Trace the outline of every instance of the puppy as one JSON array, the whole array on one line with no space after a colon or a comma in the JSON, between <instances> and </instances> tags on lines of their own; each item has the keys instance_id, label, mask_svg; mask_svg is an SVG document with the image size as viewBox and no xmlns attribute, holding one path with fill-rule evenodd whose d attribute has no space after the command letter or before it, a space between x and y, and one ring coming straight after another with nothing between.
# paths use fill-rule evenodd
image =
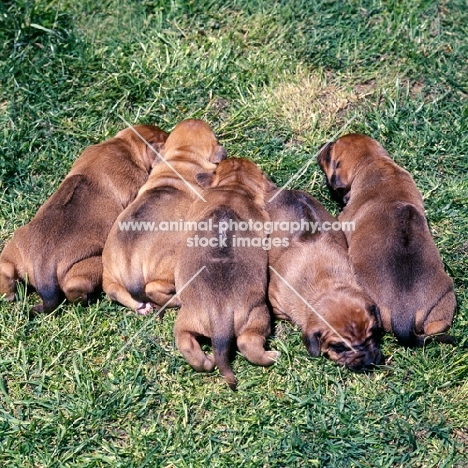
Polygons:
<instances>
[{"instance_id":1,"label":"puppy","mask_svg":"<svg viewBox=\"0 0 468 468\"><path fill-rule=\"evenodd\" d=\"M147 182L141 189L137 197L118 218L111 230L103 251L103 288L110 298L144 315L152 311L153 306L160 308L164 306L176 307L180 304L177 298L171 299L175 292L174 280L175 252L184 235L178 228L185 219L191 203L197 198L197 193L202 191L195 179L196 174L203 172L214 172L219 162L226 157L226 151L218 142L209 125L200 120L185 120L176 126L161 150L163 162L154 167Z\"/></svg>"},{"instance_id":2,"label":"puppy","mask_svg":"<svg viewBox=\"0 0 468 468\"><path fill-rule=\"evenodd\" d=\"M264 343L270 332L270 315L266 305L267 271L267 252L264 247L266 236L263 231L240 230L244 227L240 224L237 232L235 223L264 223L269 219L263 207L265 193L273 185L255 164L245 159L232 159L221 162L215 174L197 174L197 181L208 190L203 193L207 203L195 200L187 217L201 227L210 221L219 231L214 233L201 230L187 233L179 251L176 269L176 288L180 293L182 306L177 316L175 326L175 337L177 346L191 366L197 371L211 372L216 364L230 387L236 389L236 380L229 361L229 352L236 341L239 351L252 363L267 366L273 364L279 356L278 352L264 350ZM212 338L213 355L205 355L197 340L198 336ZM198 276L190 283L191 277L203 268ZM199 240L200 244L194 244L195 239Z\"/></svg>"},{"instance_id":3,"label":"puppy","mask_svg":"<svg viewBox=\"0 0 468 468\"><path fill-rule=\"evenodd\" d=\"M329 186L343 201L345 206L339 217L340 222L354 222L355 230L346 231L350 259L358 282L379 306L384 329L393 332L401 344L411 347L423 345L426 338L435 335L438 341L453 342L453 338L445 333L451 326L456 302L452 281L445 272L439 253L431 236L425 216L422 197L409 173L393 162L387 153L378 142L364 135L349 134L324 147L317 158L326 175Z\"/></svg>"},{"instance_id":4,"label":"puppy","mask_svg":"<svg viewBox=\"0 0 468 468\"><path fill-rule=\"evenodd\" d=\"M380 364L383 360L379 345L381 323L378 309L368 295L358 287L348 260L346 239L342 231L332 230L331 226L336 226L336 219L316 200L304 192L284 190L270 202L266 206L274 228L271 234L273 241L269 256L269 264L276 271L270 271L270 279L268 297L276 317L290 321L301 328L303 341L310 354L317 357L322 351L326 357L355 371L360 371L375 364ZM278 230L274 223L289 222L290 229L288 246L274 242L274 238L285 233ZM291 223L296 223L294 230ZM298 231L299 223L303 226Z\"/></svg>"},{"instance_id":5,"label":"puppy","mask_svg":"<svg viewBox=\"0 0 468 468\"><path fill-rule=\"evenodd\" d=\"M38 211L31 222L17 230L0 255L0 295L5 294L7 300L14 300L17 280L27 278L27 282L34 287L43 302L33 308L34 312L51 312L63 301L63 294L68 301L87 304L90 295L102 286L102 250L109 231L120 212L135 198L139 189L147 179L156 156L153 147L158 148L167 138L167 134L157 127L148 125L138 125L134 128L152 147L148 147L130 128L124 130L108 141L88 147L72 166L71 170L57 190Z\"/></svg>"}]
</instances>

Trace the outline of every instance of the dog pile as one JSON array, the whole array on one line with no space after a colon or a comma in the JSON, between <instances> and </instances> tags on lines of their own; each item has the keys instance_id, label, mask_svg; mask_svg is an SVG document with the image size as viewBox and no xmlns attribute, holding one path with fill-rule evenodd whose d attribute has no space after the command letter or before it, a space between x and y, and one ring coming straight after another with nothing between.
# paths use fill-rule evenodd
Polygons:
<instances>
[{"instance_id":1,"label":"dog pile","mask_svg":"<svg viewBox=\"0 0 468 468\"><path fill-rule=\"evenodd\" d=\"M397 165L373 138L352 133L322 147L318 159L333 197L343 208L337 220L306 192L277 188L255 164L243 158L226 158L226 150L219 145L211 128L201 120L186 120L178 124L170 135L152 125L138 125L120 132L114 138L85 150L54 194L44 203L30 223L18 229L0 254L0 295L14 301L17 281L23 280L35 289L42 301L31 312L51 312L65 300L86 304L103 289L110 298L144 315L170 307L180 307L174 329L177 347L195 371L210 372L217 366L231 388L237 387L229 356L236 347L253 364L269 366L279 358L279 352L265 350L265 342L271 331L270 309L277 318L288 320L300 327L306 348L313 357L322 354L356 372L384 362L378 343L382 331L392 332L403 346L420 346L431 339L453 344L453 338L445 332L450 328L456 304L452 280L447 275L425 219L422 197L409 173ZM198 339L211 338L213 355L204 354ZM350 226L354 229L321 229L339 224ZM299 227L284 232L283 225Z\"/></svg>"}]
</instances>

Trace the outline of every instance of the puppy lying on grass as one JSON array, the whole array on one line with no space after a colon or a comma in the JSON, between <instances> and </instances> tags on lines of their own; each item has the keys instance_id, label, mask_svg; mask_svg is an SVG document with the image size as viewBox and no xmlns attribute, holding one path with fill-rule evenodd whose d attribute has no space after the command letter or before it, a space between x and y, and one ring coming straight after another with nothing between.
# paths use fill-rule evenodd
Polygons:
<instances>
[{"instance_id":1,"label":"puppy lying on grass","mask_svg":"<svg viewBox=\"0 0 468 468\"><path fill-rule=\"evenodd\" d=\"M270 202L265 205L272 222L304 222L313 223L318 228L314 234L311 230L302 230L289 234L289 247L273 245L269 253L269 265L275 270L270 272L268 295L275 316L289 321L299 326L302 332L303 341L311 356L319 356L321 352L329 358L356 371L381 363L383 359L379 346L379 329L381 325L378 309L368 295L358 287L348 260L346 240L342 231L331 230L325 231L321 227L331 227L336 220L319 202L304 192L284 190ZM278 231L274 230L271 236L278 236Z\"/></svg>"},{"instance_id":2,"label":"puppy lying on grass","mask_svg":"<svg viewBox=\"0 0 468 468\"><path fill-rule=\"evenodd\" d=\"M15 231L12 240L6 246L0 256L0 295L5 294L7 300L14 300L17 280L24 279L35 288L43 303L33 307L33 312L52 312L62 301L64 295L68 301L87 304L91 294L102 287L102 250L108 234L116 218L136 196L139 188L145 183L157 154L137 136L132 129L128 128L118 133L115 137L100 144L88 147L72 166L71 170L57 190L41 207L31 222ZM156 126L138 125L133 128L153 147L158 148L166 139L168 135Z\"/></svg>"},{"instance_id":3,"label":"puppy lying on grass","mask_svg":"<svg viewBox=\"0 0 468 468\"><path fill-rule=\"evenodd\" d=\"M410 174L392 161L388 154L376 140L360 134L349 134L324 147L319 155L319 163L326 175L328 184L345 206L339 217L340 222L354 221L356 230L346 232L350 259L358 282L380 308L383 325L386 331L393 331L400 343L406 346L421 346L429 336L439 341L454 343L453 337L445 334L451 325L456 305L453 282L444 271L441 259L430 233L424 211L423 200Z\"/></svg>"},{"instance_id":4,"label":"puppy lying on grass","mask_svg":"<svg viewBox=\"0 0 468 468\"><path fill-rule=\"evenodd\" d=\"M269 219L263 208L265 193L274 187L257 166L248 160L232 158L221 162L215 174L197 174L197 181L206 189L203 193L207 203L197 199L191 207L188 219L198 222L212 220L213 226L218 226L218 231L211 232L199 231L189 232L178 253L176 269L176 288L180 293L182 306L177 316L175 326L175 337L177 346L191 366L197 371L210 372L217 366L231 388L236 389L236 379L230 365L229 354L236 342L241 353L252 363L265 366L272 365L279 356L278 352L264 350L264 343L270 332L270 315L266 305L267 271L267 251L261 247L261 241L267 237L263 231L233 231L228 228L230 221L238 223L250 220L263 223ZM213 355L205 355L197 340L198 336L212 338ZM195 246L189 240L195 236L210 238L207 247ZM187 285L191 278L203 268L197 277ZM240 235L245 241L239 242Z\"/></svg>"},{"instance_id":5,"label":"puppy lying on grass","mask_svg":"<svg viewBox=\"0 0 468 468\"><path fill-rule=\"evenodd\" d=\"M161 221L165 226L185 220L190 206L201 190L195 179L196 174L202 172L214 173L218 163L227 156L225 149L219 145L210 127L202 120L185 120L176 126L161 150L161 156L165 161L154 167L148 180L142 188L134 202L119 216L110 233L103 252L103 288L110 298L144 315L152 311L153 306L160 308L165 305L175 307L179 305L177 297L170 301L175 293L174 279L175 253L184 235L183 231L159 229ZM122 225L145 223L154 222L155 229L142 230L122 229Z\"/></svg>"}]
</instances>

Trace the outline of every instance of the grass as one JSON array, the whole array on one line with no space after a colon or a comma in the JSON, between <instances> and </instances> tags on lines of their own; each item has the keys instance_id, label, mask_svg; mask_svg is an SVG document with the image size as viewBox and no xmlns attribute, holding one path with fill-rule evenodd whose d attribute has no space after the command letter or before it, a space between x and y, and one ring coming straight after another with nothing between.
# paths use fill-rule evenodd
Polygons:
<instances>
[{"instance_id":1,"label":"grass","mask_svg":"<svg viewBox=\"0 0 468 468\"><path fill-rule=\"evenodd\" d=\"M172 330L176 312L168 312L163 321L141 318L103 297L89 308L65 305L52 314L29 320L27 310L38 298L20 292L15 304L0 303L0 466L9 467L203 467L207 466L318 467L464 467L468 465L468 352L466 334L468 327L468 210L468 65L468 15L465 2L342 1L203 0L117 1L20 0L0 3L0 246L9 239L16 228L28 222L66 174L75 158L88 145L104 140L124 127L119 115L134 123L154 122L169 130L183 118L196 117L209 121L232 156L246 156L260 165L279 184L286 182L351 116L356 116L348 130L364 132L381 141L398 163L411 171L425 200L428 219L446 268L454 279L458 304L453 330L460 343L454 348L434 343L416 351L401 348L390 335L381 344L388 363L373 374L353 374L322 358L312 359L301 343L299 331L285 322L278 323L269 346L282 352L281 359L269 370L252 366L239 354L233 362L240 390L231 393L217 372L208 376L195 373L176 350ZM335 214L337 209L330 199L317 164L313 162L294 186L311 192ZM147 328L119 353L145 323Z\"/></svg>"}]
</instances>

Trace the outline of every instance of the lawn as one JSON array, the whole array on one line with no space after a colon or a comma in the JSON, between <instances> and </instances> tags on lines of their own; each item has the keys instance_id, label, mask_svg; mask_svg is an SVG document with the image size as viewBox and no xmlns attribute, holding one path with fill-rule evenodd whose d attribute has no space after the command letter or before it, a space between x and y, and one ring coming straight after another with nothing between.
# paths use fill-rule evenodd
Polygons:
<instances>
[{"instance_id":1,"label":"lawn","mask_svg":"<svg viewBox=\"0 0 468 468\"><path fill-rule=\"evenodd\" d=\"M387 363L370 374L355 374L323 358L310 358L295 327L279 321L268 345L283 354L272 368L254 367L238 354L233 365L240 387L232 393L219 374L196 374L176 350L172 329L176 311L169 311L162 320L138 316L103 296L89 308L64 304L56 312L29 320L27 311L39 298L20 290L15 304L0 301L0 467L28 467L441 467L468 467L468 79L468 12L465 1L424 1L196 0L82 0L19 0L0 3L0 249L16 229L30 220L41 204L53 193L82 149L112 136L125 126L123 119L133 123L156 123L168 131L182 119L193 117L208 120L230 155L252 159L280 185L310 161L291 187L307 190L336 214L314 155L320 146L353 117L346 130L365 133L380 141L398 163L410 171L423 195L429 224L447 270L454 280L458 304L452 332L459 339L456 347L434 343L420 349L404 349L388 334L381 343Z\"/></svg>"}]
</instances>

